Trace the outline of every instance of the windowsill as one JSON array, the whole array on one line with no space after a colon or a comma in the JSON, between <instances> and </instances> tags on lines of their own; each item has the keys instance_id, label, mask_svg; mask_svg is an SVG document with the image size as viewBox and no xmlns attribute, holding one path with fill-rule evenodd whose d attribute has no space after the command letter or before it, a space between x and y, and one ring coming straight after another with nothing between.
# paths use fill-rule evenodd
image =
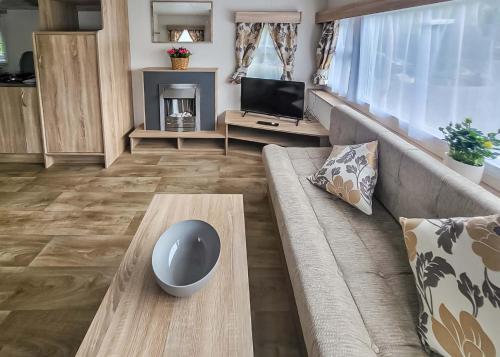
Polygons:
<instances>
[{"instance_id":1,"label":"windowsill","mask_svg":"<svg viewBox=\"0 0 500 357\"><path fill-rule=\"evenodd\" d=\"M426 145L408 136L400 129L393 125L387 125L387 120L381 119L369 112L369 110L361 105L355 104L348 101L325 89L314 89L310 92L322 100L333 107L341 105L346 105L367 116L399 136L411 144L417 147L436 160L442 163L443 160L441 155L437 151L432 151L429 147L437 147L442 141L436 138L435 143L431 143L431 145ZM500 177L500 168L499 168L490 164L484 177L491 180L495 180L491 174L493 171L496 177L497 173ZM487 183L482 181L481 186L492 193L500 197L500 190L496 189Z\"/></svg>"}]
</instances>

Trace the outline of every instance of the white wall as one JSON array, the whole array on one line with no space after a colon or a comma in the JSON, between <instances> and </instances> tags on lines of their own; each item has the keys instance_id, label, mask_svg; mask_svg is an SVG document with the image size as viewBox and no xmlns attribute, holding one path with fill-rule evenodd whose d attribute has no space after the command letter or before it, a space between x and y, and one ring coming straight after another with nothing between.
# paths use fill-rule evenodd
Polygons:
<instances>
[{"instance_id":1,"label":"white wall","mask_svg":"<svg viewBox=\"0 0 500 357\"><path fill-rule=\"evenodd\" d=\"M309 82L315 68L315 51L320 32L320 26L314 23L315 13L325 8L327 0L214 0L214 31L212 44L192 44L186 45L193 53L190 65L194 67L219 67L218 82L218 108L219 114L229 109L239 109L240 93L240 87L229 83L228 79L235 69L235 34L234 11L274 11L287 10L304 12L302 23L299 27L299 35L297 56L295 72L295 80ZM145 67L161 67L170 66L170 61L164 51L172 45L166 44L154 44L151 40L151 17L150 0L128 0L129 14L132 68L133 72L135 118L140 118L140 106L143 90L140 85L140 74L138 70Z\"/></svg>"},{"instance_id":2,"label":"white wall","mask_svg":"<svg viewBox=\"0 0 500 357\"><path fill-rule=\"evenodd\" d=\"M3 28L5 40L7 45L8 63L4 70L8 72L19 72L19 62L22 54L27 51L33 51L32 33L38 30L39 27L38 10L8 10L6 14L2 16Z\"/></svg>"},{"instance_id":3,"label":"white wall","mask_svg":"<svg viewBox=\"0 0 500 357\"><path fill-rule=\"evenodd\" d=\"M317 96L311 90L308 94L308 109L318 120L325 128L330 129L331 113L333 106Z\"/></svg>"}]
</instances>

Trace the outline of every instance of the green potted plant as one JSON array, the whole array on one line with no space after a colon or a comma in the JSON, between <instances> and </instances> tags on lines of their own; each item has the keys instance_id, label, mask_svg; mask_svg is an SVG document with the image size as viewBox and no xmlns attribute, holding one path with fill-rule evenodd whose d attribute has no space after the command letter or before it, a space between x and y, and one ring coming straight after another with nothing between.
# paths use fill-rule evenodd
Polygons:
<instances>
[{"instance_id":1,"label":"green potted plant","mask_svg":"<svg viewBox=\"0 0 500 357\"><path fill-rule=\"evenodd\" d=\"M175 70L185 70L188 68L189 62L189 57L193 54L187 49L182 47L178 48L175 48L175 47L168 50L167 49L167 53L170 57L172 65L172 69Z\"/></svg>"},{"instance_id":2,"label":"green potted plant","mask_svg":"<svg viewBox=\"0 0 500 357\"><path fill-rule=\"evenodd\" d=\"M444 139L449 145L449 151L445 156L445 164L450 168L476 183L480 183L484 172L485 159L496 159L499 155L500 140L496 138L500 131L486 134L472 127L472 120L468 118L462 123L453 124L451 123L445 128L438 128L444 135Z\"/></svg>"}]
</instances>

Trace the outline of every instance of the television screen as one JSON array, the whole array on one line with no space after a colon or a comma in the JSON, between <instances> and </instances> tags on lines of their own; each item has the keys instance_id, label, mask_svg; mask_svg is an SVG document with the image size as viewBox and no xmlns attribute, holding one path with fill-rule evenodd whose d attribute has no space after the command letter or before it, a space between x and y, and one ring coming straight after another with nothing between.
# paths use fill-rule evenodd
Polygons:
<instances>
[{"instance_id":1,"label":"television screen","mask_svg":"<svg viewBox=\"0 0 500 357\"><path fill-rule=\"evenodd\" d=\"M241 87L241 111L257 113L296 119L303 119L304 109L305 83L300 82L273 80L250 78L242 78Z\"/></svg>"}]
</instances>

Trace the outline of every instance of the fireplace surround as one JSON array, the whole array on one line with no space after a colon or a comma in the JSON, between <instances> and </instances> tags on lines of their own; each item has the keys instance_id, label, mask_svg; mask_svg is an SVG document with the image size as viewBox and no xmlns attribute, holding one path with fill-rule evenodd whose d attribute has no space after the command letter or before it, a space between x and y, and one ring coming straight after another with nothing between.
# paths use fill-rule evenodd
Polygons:
<instances>
[{"instance_id":1,"label":"fireplace surround","mask_svg":"<svg viewBox=\"0 0 500 357\"><path fill-rule=\"evenodd\" d=\"M185 71L178 71L167 68L146 68L141 70L142 74L144 93L144 111L140 111L144 114L144 126L145 130L170 131L214 131L216 127L216 84L217 68L190 68ZM177 101L165 99L177 99Z\"/></svg>"}]
</instances>

